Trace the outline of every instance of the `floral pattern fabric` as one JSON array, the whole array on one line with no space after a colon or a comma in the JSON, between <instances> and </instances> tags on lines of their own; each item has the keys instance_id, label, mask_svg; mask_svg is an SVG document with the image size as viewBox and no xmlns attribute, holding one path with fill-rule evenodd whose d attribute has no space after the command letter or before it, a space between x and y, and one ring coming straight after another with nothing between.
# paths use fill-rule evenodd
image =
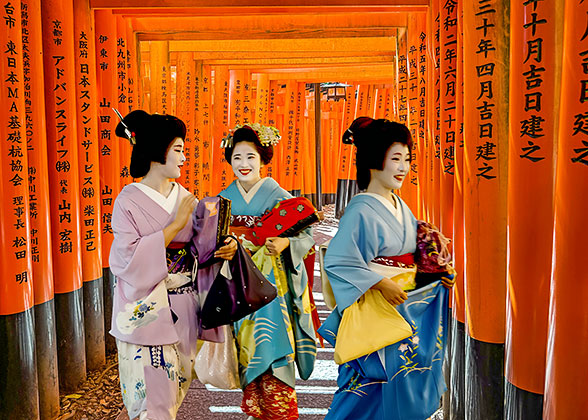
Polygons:
<instances>
[{"instance_id":1,"label":"floral pattern fabric","mask_svg":"<svg viewBox=\"0 0 588 420\"><path fill-rule=\"evenodd\" d=\"M284 383L271 374L267 373L252 382L245 388L241 408L245 414L264 420L294 420L299 418L296 394L294 389Z\"/></svg>"}]
</instances>

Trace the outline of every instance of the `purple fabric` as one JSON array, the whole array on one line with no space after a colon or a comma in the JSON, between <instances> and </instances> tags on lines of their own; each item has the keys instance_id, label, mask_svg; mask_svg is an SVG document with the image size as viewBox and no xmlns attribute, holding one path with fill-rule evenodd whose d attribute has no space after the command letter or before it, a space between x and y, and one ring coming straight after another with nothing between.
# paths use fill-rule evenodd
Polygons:
<instances>
[{"instance_id":1,"label":"purple fabric","mask_svg":"<svg viewBox=\"0 0 588 420\"><path fill-rule=\"evenodd\" d=\"M124 187L115 201L112 217L112 225L114 236L109 259L110 269L116 277L116 285L113 298L113 314L111 334L120 340L138 345L154 345L171 344L178 341L178 335L175 329L170 310L164 308L154 311L156 319L128 333L123 333L117 326L117 315L138 301L149 295L160 282L167 278L168 271L163 229L174 220L180 200L190 193L178 184L180 190L173 212L169 214L136 186L131 184ZM186 243L192 239L192 223L190 219L185 226L173 240Z\"/></svg>"}]
</instances>

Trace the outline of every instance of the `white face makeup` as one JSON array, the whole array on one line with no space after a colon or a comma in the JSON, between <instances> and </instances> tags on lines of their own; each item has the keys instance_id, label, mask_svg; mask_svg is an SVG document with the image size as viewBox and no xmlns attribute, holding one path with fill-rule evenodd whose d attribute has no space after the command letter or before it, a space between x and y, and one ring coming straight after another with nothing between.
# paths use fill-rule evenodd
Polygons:
<instances>
[{"instance_id":1,"label":"white face makeup","mask_svg":"<svg viewBox=\"0 0 588 420\"><path fill-rule=\"evenodd\" d=\"M171 144L167 153L166 158L166 162L161 168L163 175L168 178L175 179L181 177L181 172L183 165L186 160L184 153L184 141L178 136Z\"/></svg>"},{"instance_id":2,"label":"white face makeup","mask_svg":"<svg viewBox=\"0 0 588 420\"><path fill-rule=\"evenodd\" d=\"M235 175L238 179L243 187L247 189L256 184L260 179L261 157L254 144L250 142L242 141L235 145L232 156L231 161L232 168Z\"/></svg>"},{"instance_id":3,"label":"white face makeup","mask_svg":"<svg viewBox=\"0 0 588 420\"><path fill-rule=\"evenodd\" d=\"M400 189L406 176L407 176L410 169L410 152L407 145L398 142L392 144L387 151L382 170L371 170L371 180L380 183L382 187L388 190Z\"/></svg>"}]
</instances>

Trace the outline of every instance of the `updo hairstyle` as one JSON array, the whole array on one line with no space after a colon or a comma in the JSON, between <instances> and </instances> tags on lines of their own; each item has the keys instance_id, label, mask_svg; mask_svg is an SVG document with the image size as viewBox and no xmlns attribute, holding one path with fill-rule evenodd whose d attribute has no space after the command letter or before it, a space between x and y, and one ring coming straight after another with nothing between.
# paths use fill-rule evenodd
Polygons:
<instances>
[{"instance_id":1,"label":"updo hairstyle","mask_svg":"<svg viewBox=\"0 0 588 420\"><path fill-rule=\"evenodd\" d=\"M255 130L246 125L237 129L233 134L232 146L226 147L224 151L226 160L232 165L232 157L234 148L238 142L249 142L254 144L257 151L260 155L261 161L264 166L270 163L273 157L274 150L271 144L267 146L262 145Z\"/></svg>"},{"instance_id":2,"label":"updo hairstyle","mask_svg":"<svg viewBox=\"0 0 588 420\"><path fill-rule=\"evenodd\" d=\"M151 162L156 162L164 165L166 161L166 156L170 146L177 137L185 139L186 135L186 127L183 121L176 117L171 115L150 114L142 110L134 110L124 117L123 121L135 138L135 144L133 145L130 166L130 173L133 178L140 178L145 176L149 171L151 166ZM125 126L120 121L116 128L115 132L118 137L128 138L125 132Z\"/></svg>"},{"instance_id":3,"label":"updo hairstyle","mask_svg":"<svg viewBox=\"0 0 588 420\"><path fill-rule=\"evenodd\" d=\"M381 170L383 169L386 156L388 150L393 143L400 143L406 145L409 149L409 153L412 149L412 138L409 129L403 124L383 119L375 120L369 117L358 117L350 126L343 136L343 143L353 143L356 147L356 157L357 179L358 186L361 191L367 189L371 179L370 169Z\"/></svg>"}]
</instances>

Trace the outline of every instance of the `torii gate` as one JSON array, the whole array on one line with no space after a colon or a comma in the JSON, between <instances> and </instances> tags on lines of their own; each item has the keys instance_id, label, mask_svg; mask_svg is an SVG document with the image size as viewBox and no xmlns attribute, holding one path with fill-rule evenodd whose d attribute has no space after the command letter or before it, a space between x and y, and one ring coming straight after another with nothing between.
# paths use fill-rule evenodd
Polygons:
<instances>
[{"instance_id":1,"label":"torii gate","mask_svg":"<svg viewBox=\"0 0 588 420\"><path fill-rule=\"evenodd\" d=\"M581 227L588 212L588 109L587 20L588 5L580 0L527 1L483 0L281 0L165 0L11 0L0 6L2 57L1 191L2 273L0 277L0 418L51 418L59 411L58 391L75 389L89 369L100 368L113 343L108 337L112 280L108 266L111 206L120 188L131 180L128 174L130 147L111 136L115 121L111 106L124 113L136 108L179 115L188 125L189 170L180 181L199 196L216 193L228 183L230 174L217 146L230 126L255 120L280 127L284 141L267 173L295 193L345 204L353 190L353 150L340 143L341 133L357 115L394 119L406 123L415 137L414 164L402 194L417 217L434 222L452 239L458 280L454 288L448 364L450 396L446 417L453 419L582 419L588 410L588 313L582 306L588 295L587 276L582 270L584 242ZM317 91L321 81L346 84L344 100Z\"/></svg>"}]
</instances>

